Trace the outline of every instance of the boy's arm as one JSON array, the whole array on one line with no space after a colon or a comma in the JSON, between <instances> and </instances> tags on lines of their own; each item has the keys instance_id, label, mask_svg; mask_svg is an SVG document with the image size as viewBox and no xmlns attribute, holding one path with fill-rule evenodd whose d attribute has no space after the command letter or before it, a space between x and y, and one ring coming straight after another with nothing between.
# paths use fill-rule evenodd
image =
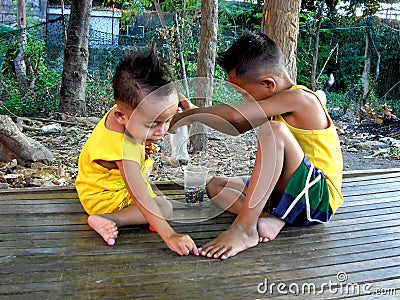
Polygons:
<instances>
[{"instance_id":1,"label":"boy's arm","mask_svg":"<svg viewBox=\"0 0 400 300\"><path fill-rule=\"evenodd\" d=\"M137 162L126 160L119 161L115 161L123 177L130 194L130 195L147 221L152 225L171 250L181 255L185 254L186 255L192 252L196 255L198 255L198 250L193 240L187 235L177 234L165 219L162 214L154 199L150 197L144 180L141 174L140 166Z\"/></svg>"},{"instance_id":2,"label":"boy's arm","mask_svg":"<svg viewBox=\"0 0 400 300\"><path fill-rule=\"evenodd\" d=\"M200 122L221 132L231 135L238 135L262 124L268 120L264 114L260 113L257 119L255 116L247 117L241 113L240 107L222 104L208 107L190 109L174 115L170 125L170 132L174 132L177 128L185 125L189 125L195 122Z\"/></svg>"},{"instance_id":3,"label":"boy's arm","mask_svg":"<svg viewBox=\"0 0 400 300\"><path fill-rule=\"evenodd\" d=\"M259 126L267 121L269 117L281 114L293 113L299 110L305 102L304 94L299 94L303 91L292 90L294 91L283 91L274 95L269 98L264 100L247 102L240 105L230 105L224 104L201 108L192 109L185 111L178 115L175 115L171 123L172 130L176 127L183 126L197 121L225 133L232 135L240 134L251 129Z\"/></svg>"}]
</instances>

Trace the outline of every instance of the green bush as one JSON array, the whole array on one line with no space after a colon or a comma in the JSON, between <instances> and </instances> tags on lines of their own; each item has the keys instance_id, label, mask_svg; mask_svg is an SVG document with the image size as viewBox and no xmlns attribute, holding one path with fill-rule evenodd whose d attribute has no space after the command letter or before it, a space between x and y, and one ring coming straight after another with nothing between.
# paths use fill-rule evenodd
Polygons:
<instances>
[{"instance_id":1,"label":"green bush","mask_svg":"<svg viewBox=\"0 0 400 300\"><path fill-rule=\"evenodd\" d=\"M24 50L25 60L28 64L28 68L31 68L33 72L27 80L34 83L33 87L25 88L20 87L14 72L11 72L14 68L13 62L17 54L18 48L14 45L9 49L7 58L5 59L3 68L4 72L0 78L1 83L0 94L1 100L3 105L0 109L0 113L5 114L10 112L18 116L32 117L35 116L48 116L53 114L57 110L59 103L59 90L61 82L61 72L48 67L46 61L45 43L36 39L34 35L28 35L26 46Z\"/></svg>"}]
</instances>

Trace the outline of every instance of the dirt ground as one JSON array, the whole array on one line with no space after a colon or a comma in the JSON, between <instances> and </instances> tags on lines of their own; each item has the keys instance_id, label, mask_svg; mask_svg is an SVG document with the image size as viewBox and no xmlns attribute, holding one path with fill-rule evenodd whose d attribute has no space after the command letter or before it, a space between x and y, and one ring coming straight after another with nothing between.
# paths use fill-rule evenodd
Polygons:
<instances>
[{"instance_id":1,"label":"dirt ground","mask_svg":"<svg viewBox=\"0 0 400 300\"><path fill-rule=\"evenodd\" d=\"M363 170L367 169L400 168L400 119L396 120L379 124L371 121L367 121L362 123L348 123L338 122L337 124L339 135L341 142L344 166L344 170Z\"/></svg>"},{"instance_id":2,"label":"dirt ground","mask_svg":"<svg viewBox=\"0 0 400 300\"><path fill-rule=\"evenodd\" d=\"M343 162L344 170L358 170L377 169L400 168L400 160L396 159L380 157L370 157L369 152L358 152L356 153L343 151Z\"/></svg>"}]
</instances>

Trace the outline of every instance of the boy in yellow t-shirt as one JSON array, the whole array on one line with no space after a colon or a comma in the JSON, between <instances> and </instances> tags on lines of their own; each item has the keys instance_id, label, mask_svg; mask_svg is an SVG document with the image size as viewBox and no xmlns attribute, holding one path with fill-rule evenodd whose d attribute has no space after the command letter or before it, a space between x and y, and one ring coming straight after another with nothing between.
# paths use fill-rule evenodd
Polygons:
<instances>
[{"instance_id":1,"label":"boy in yellow t-shirt","mask_svg":"<svg viewBox=\"0 0 400 300\"><path fill-rule=\"evenodd\" d=\"M179 98L176 86L172 83L170 71L158 60L153 48L127 53L118 64L113 80L114 97L116 104L100 121L85 144L79 158L78 175L76 181L76 186L80 200L85 210L89 214L88 223L96 232L100 234L108 245L114 245L118 234L118 227L127 225L150 224L157 232L171 250L181 255L187 255L191 252L198 256L198 251L194 242L188 235L175 233L166 220L172 216L172 204L164 197L156 196L147 180L147 173L151 170L152 160L146 156L145 148L163 137L169 128L169 124L178 107Z\"/></svg>"},{"instance_id":2,"label":"boy in yellow t-shirt","mask_svg":"<svg viewBox=\"0 0 400 300\"><path fill-rule=\"evenodd\" d=\"M282 53L275 43L264 34L248 32L234 42L232 46L218 56L218 63L227 73L229 82L243 95L245 103L241 105L219 105L188 110L174 117L174 128L197 121L229 134L238 134L259 126L257 155L251 178L234 178L216 177L207 184L207 194L219 206L238 215L232 225L214 240L199 249L202 256L225 259L260 243L274 240L285 224L305 226L327 222L344 201L341 193L342 175L342 158L339 140L331 118L316 94L305 87L296 85L289 76L284 63Z\"/></svg>"}]
</instances>

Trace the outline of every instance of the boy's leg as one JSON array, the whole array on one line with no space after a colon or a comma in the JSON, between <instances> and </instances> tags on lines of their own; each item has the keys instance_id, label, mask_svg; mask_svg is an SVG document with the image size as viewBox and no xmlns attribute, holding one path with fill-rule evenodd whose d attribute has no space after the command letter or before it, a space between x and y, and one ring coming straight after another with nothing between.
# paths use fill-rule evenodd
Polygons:
<instances>
[{"instance_id":1,"label":"boy's leg","mask_svg":"<svg viewBox=\"0 0 400 300\"><path fill-rule=\"evenodd\" d=\"M234 214L238 214L242 208L245 197L247 190L246 182L248 178L244 177L213 177L207 184L206 188L208 196L212 202L222 209L227 210Z\"/></svg>"},{"instance_id":2,"label":"boy's leg","mask_svg":"<svg viewBox=\"0 0 400 300\"><path fill-rule=\"evenodd\" d=\"M277 235L285 223L278 218L269 215L264 221L258 222L259 216L275 186L282 192L304 158L304 153L291 133L284 124L277 122L271 122L261 126L258 137L259 143L255 164L243 207L232 225L224 232L211 242L202 247L201 254L205 256L224 259L234 255L248 248L256 246L260 239L258 230L265 236L261 236L261 239L272 237Z\"/></svg>"},{"instance_id":3,"label":"boy's leg","mask_svg":"<svg viewBox=\"0 0 400 300\"><path fill-rule=\"evenodd\" d=\"M95 231L101 235L108 245L114 245L116 239L118 235L118 227L122 226L147 224L148 222L140 211L137 205L131 205L118 211L112 213L97 215L92 215L88 217L88 223ZM171 202L164 197L155 197L154 199L163 215L168 220L172 215L172 206Z\"/></svg>"}]
</instances>

